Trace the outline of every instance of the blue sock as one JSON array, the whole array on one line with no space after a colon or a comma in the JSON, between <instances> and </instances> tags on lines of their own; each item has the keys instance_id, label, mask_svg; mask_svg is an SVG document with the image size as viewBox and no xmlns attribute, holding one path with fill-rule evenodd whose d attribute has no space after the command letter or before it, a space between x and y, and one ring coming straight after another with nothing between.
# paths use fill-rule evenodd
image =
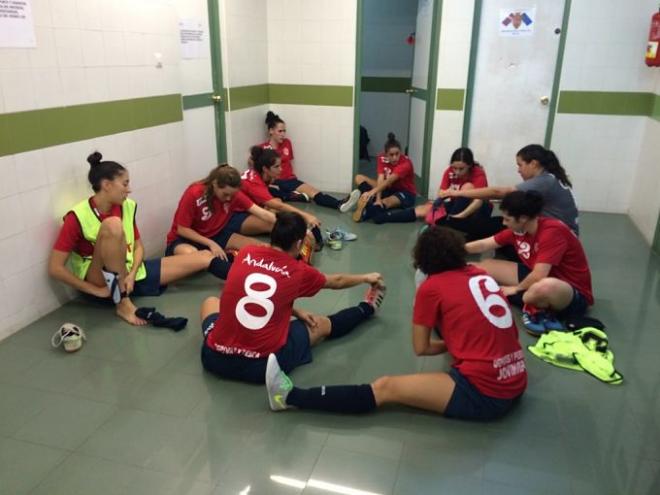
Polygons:
<instances>
[{"instance_id":1,"label":"blue sock","mask_svg":"<svg viewBox=\"0 0 660 495\"><path fill-rule=\"evenodd\" d=\"M346 413L364 413L372 411L377 407L374 395L371 386L367 384L361 385L350 385L328 386L315 387L310 389L303 389L295 387L289 392L286 400L287 404L303 409L311 409L331 412Z\"/></svg>"},{"instance_id":2,"label":"blue sock","mask_svg":"<svg viewBox=\"0 0 660 495\"><path fill-rule=\"evenodd\" d=\"M320 192L314 196L313 201L318 205L334 209L338 209L341 204L341 201L325 193Z\"/></svg>"},{"instance_id":3,"label":"blue sock","mask_svg":"<svg viewBox=\"0 0 660 495\"><path fill-rule=\"evenodd\" d=\"M362 301L358 306L347 308L327 317L331 320L331 331L327 339L335 339L343 336L349 333L361 323L370 318L374 313L374 308L370 305Z\"/></svg>"},{"instance_id":4,"label":"blue sock","mask_svg":"<svg viewBox=\"0 0 660 495\"><path fill-rule=\"evenodd\" d=\"M226 280L230 268L231 268L233 260L233 256L228 254L228 260L226 261L216 257L211 261L207 269L210 273L217 277L221 279Z\"/></svg>"},{"instance_id":5,"label":"blue sock","mask_svg":"<svg viewBox=\"0 0 660 495\"><path fill-rule=\"evenodd\" d=\"M373 222L377 224L388 223L405 223L414 222L416 219L415 208L410 208L402 209L396 208L398 209L387 210L381 214L373 217Z\"/></svg>"}]
</instances>

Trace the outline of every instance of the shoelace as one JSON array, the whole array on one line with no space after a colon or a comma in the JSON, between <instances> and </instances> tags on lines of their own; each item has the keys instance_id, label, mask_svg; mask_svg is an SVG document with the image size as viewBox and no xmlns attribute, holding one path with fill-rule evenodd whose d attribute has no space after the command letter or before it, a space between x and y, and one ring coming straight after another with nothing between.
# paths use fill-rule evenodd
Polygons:
<instances>
[{"instance_id":1,"label":"shoelace","mask_svg":"<svg viewBox=\"0 0 660 495\"><path fill-rule=\"evenodd\" d=\"M84 340L86 340L86 336L84 330L81 328L76 326L69 328L63 326L51 337L51 345L56 348L60 346L66 337L73 336L80 336Z\"/></svg>"}]
</instances>

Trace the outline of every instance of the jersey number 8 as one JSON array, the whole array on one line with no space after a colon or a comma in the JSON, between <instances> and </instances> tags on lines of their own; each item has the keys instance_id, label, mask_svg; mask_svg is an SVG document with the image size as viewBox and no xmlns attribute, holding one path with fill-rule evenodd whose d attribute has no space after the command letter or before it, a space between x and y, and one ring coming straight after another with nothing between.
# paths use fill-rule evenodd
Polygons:
<instances>
[{"instance_id":1,"label":"jersey number 8","mask_svg":"<svg viewBox=\"0 0 660 495\"><path fill-rule=\"evenodd\" d=\"M260 273L254 273L247 276L245 280L244 287L246 295L239 300L235 310L235 314L238 321L246 328L252 330L258 330L264 327L268 322L272 316L274 311L274 304L269 298L274 294L277 288L277 283L274 278L268 275ZM246 308L247 304L254 304L264 309L265 315L259 317L248 312ZM256 290L252 288L257 284L265 284L268 288L264 290Z\"/></svg>"}]
</instances>

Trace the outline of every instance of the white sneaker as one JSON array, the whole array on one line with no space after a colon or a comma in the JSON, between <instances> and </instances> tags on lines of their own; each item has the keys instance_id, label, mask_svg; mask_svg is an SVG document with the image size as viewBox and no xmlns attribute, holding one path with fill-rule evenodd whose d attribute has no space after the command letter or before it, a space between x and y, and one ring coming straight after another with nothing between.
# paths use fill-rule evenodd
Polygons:
<instances>
[{"instance_id":1,"label":"white sneaker","mask_svg":"<svg viewBox=\"0 0 660 495\"><path fill-rule=\"evenodd\" d=\"M360 197L361 193L358 189L354 189L349 195L345 202L340 205L339 210L342 213L346 213L350 211L357 203Z\"/></svg>"},{"instance_id":2,"label":"white sneaker","mask_svg":"<svg viewBox=\"0 0 660 495\"><path fill-rule=\"evenodd\" d=\"M72 323L64 323L55 334L51 337L51 345L56 348L63 344L64 350L67 352L73 352L77 351L82 347L83 343L86 339L86 336L84 330L78 326Z\"/></svg>"},{"instance_id":3,"label":"white sneaker","mask_svg":"<svg viewBox=\"0 0 660 495\"><path fill-rule=\"evenodd\" d=\"M290 379L281 369L275 355L271 353L268 358L266 372L265 380L268 396L270 408L274 411L281 411L289 408L286 402L287 396L292 389L293 385Z\"/></svg>"}]
</instances>

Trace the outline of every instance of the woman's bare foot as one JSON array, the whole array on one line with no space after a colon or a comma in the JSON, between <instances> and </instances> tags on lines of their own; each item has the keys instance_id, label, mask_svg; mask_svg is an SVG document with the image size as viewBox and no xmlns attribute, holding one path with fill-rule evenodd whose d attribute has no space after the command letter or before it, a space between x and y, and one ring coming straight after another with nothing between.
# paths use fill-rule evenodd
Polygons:
<instances>
[{"instance_id":1,"label":"woman's bare foot","mask_svg":"<svg viewBox=\"0 0 660 495\"><path fill-rule=\"evenodd\" d=\"M127 322L132 325L139 326L143 326L149 323L145 320L140 318L135 315L136 307L128 297L124 297L116 306L116 314Z\"/></svg>"}]
</instances>

